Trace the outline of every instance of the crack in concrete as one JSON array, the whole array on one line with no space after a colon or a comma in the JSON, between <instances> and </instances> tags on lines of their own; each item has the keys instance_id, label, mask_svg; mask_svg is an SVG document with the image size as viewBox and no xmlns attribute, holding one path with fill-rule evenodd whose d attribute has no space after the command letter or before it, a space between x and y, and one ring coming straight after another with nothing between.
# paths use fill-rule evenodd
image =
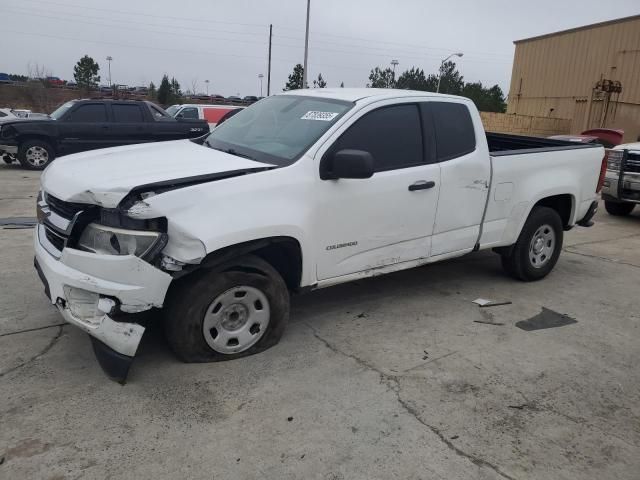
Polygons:
<instances>
[{"instance_id":1,"label":"crack in concrete","mask_svg":"<svg viewBox=\"0 0 640 480\"><path fill-rule=\"evenodd\" d=\"M59 327L63 326L67 323L59 323L55 324L49 325L27 329L0 334L0 337L10 336L13 335L25 333L42 330L50 328Z\"/></svg>"},{"instance_id":2,"label":"crack in concrete","mask_svg":"<svg viewBox=\"0 0 640 480\"><path fill-rule=\"evenodd\" d=\"M40 352L26 361L18 365L0 373L0 378L6 375L23 367L28 365L46 354L55 345L62 335L63 331L63 326L59 326L58 332L56 334L45 348Z\"/></svg>"},{"instance_id":3,"label":"crack in concrete","mask_svg":"<svg viewBox=\"0 0 640 480\"><path fill-rule=\"evenodd\" d=\"M595 255L587 254L577 252L567 249L571 247L567 247L562 250L568 253L573 254L590 258L597 259L610 263L617 265L623 265L630 266L636 268L640 268L640 266L631 263L615 260L610 259L608 258Z\"/></svg>"},{"instance_id":4,"label":"crack in concrete","mask_svg":"<svg viewBox=\"0 0 640 480\"><path fill-rule=\"evenodd\" d=\"M395 393L396 400L399 404L408 414L438 437L440 441L459 456L468 460L478 467L484 467L492 470L503 478L510 480L515 480L515 478L507 474L499 467L491 463L472 454L466 452L456 446L444 435L440 429L425 422L420 416L419 412L405 400L401 397L400 393L401 389L398 377L385 373L357 356L343 351L333 345L319 334L312 326L305 322L303 322L306 327L310 329L314 337L322 343L326 348L339 355L352 359L359 365L378 374L381 382L387 385L387 390Z\"/></svg>"}]
</instances>

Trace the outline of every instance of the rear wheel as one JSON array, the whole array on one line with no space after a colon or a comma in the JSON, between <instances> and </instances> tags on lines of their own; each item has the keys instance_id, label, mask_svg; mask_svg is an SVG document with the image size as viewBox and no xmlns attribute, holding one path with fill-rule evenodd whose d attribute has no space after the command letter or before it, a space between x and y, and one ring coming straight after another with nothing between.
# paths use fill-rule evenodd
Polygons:
<instances>
[{"instance_id":1,"label":"rear wheel","mask_svg":"<svg viewBox=\"0 0 640 480\"><path fill-rule=\"evenodd\" d=\"M165 312L165 331L168 342L178 357L187 362L204 362L229 360L258 353L274 345L280 340L289 317L289 296L285 282L272 266L258 257L246 256L221 269L198 272L192 279L188 279L173 291Z\"/></svg>"},{"instance_id":2,"label":"rear wheel","mask_svg":"<svg viewBox=\"0 0 640 480\"><path fill-rule=\"evenodd\" d=\"M630 203L605 201L605 208L607 212L611 215L616 216L624 216L629 215L633 210L636 204Z\"/></svg>"},{"instance_id":3,"label":"rear wheel","mask_svg":"<svg viewBox=\"0 0 640 480\"><path fill-rule=\"evenodd\" d=\"M561 218L555 210L547 207L534 207L526 222L516 243L509 254L502 255L502 264L506 273L515 278L525 281L533 281L541 279L550 273L556 264L562 248L563 238L563 227Z\"/></svg>"},{"instance_id":4,"label":"rear wheel","mask_svg":"<svg viewBox=\"0 0 640 480\"><path fill-rule=\"evenodd\" d=\"M20 163L25 169L34 170L43 170L49 163L55 159L55 152L52 146L48 142L41 140L28 140L20 145L18 153L18 159Z\"/></svg>"}]
</instances>

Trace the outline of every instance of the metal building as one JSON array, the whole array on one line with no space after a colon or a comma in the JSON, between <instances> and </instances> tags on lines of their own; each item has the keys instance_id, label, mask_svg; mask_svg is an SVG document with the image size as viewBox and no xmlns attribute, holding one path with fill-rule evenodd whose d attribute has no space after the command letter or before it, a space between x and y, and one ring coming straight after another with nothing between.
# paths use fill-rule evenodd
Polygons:
<instances>
[{"instance_id":1,"label":"metal building","mask_svg":"<svg viewBox=\"0 0 640 480\"><path fill-rule=\"evenodd\" d=\"M515 114L572 119L571 133L578 133L589 128L619 128L625 131L624 141L635 141L640 135L640 15L638 15L515 41L515 52L507 113Z\"/></svg>"}]
</instances>

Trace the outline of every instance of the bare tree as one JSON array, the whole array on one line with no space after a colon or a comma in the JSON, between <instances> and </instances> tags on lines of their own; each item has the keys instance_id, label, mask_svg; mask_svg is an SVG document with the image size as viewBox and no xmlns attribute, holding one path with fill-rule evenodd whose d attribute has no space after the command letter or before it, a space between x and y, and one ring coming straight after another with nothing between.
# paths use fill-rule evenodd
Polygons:
<instances>
[{"instance_id":1,"label":"bare tree","mask_svg":"<svg viewBox=\"0 0 640 480\"><path fill-rule=\"evenodd\" d=\"M191 83L191 91L193 95L197 95L198 91L197 92L198 86L198 79L196 78L192 78Z\"/></svg>"}]
</instances>

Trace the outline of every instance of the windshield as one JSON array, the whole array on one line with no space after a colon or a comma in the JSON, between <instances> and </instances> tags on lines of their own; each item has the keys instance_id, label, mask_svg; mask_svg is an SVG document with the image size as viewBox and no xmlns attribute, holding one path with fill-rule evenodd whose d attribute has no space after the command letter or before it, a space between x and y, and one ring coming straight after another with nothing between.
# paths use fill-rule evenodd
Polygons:
<instances>
[{"instance_id":1,"label":"windshield","mask_svg":"<svg viewBox=\"0 0 640 480\"><path fill-rule=\"evenodd\" d=\"M177 112L180 108L180 105L172 105L165 110L167 113L173 117Z\"/></svg>"},{"instance_id":2,"label":"windshield","mask_svg":"<svg viewBox=\"0 0 640 480\"><path fill-rule=\"evenodd\" d=\"M56 119L60 119L73 105L74 103L75 102L71 101L64 104L59 107L53 112L50 115L51 118Z\"/></svg>"},{"instance_id":3,"label":"windshield","mask_svg":"<svg viewBox=\"0 0 640 480\"><path fill-rule=\"evenodd\" d=\"M280 95L266 98L243 110L215 129L207 138L204 143L208 147L266 163L284 166L292 164L346 112L354 105L350 102L302 96Z\"/></svg>"}]
</instances>

